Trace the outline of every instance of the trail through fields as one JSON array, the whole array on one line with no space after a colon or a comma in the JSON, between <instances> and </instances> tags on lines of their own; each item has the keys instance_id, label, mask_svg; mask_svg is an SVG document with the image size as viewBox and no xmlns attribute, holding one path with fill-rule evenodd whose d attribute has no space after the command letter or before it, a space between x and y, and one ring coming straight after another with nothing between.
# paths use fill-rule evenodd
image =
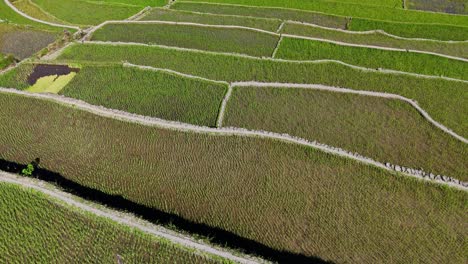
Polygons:
<instances>
[{"instance_id":1,"label":"trail through fields","mask_svg":"<svg viewBox=\"0 0 468 264\"><path fill-rule=\"evenodd\" d=\"M312 142L302 138L291 136L287 134L282 134L265 131L260 131L237 128L214 128L198 126L190 124L170 121L152 117L138 115L118 110L110 109L100 106L95 106L80 100L52 94L48 94L30 93L14 89L4 88L0 88L0 93L13 94L20 95L32 98L44 99L85 111L104 117L148 126L154 126L177 131L210 134L253 137L266 138L291 143L297 144L318 149L324 152L347 158L393 172L398 172L404 175L440 184L451 186L468 192L468 182L462 182L456 179L450 177L439 175L435 175L414 169L401 167L396 165L384 164L367 157L338 148L333 147L313 141Z\"/></svg>"},{"instance_id":2,"label":"trail through fields","mask_svg":"<svg viewBox=\"0 0 468 264\"><path fill-rule=\"evenodd\" d=\"M265 30L261 29L243 26L233 25L216 25L187 22L164 21L158 20L136 21L126 20L109 20L102 23L93 29L88 35L92 34L97 30L108 24L157 24L180 25L199 27L217 28L232 29L242 29L271 35L279 37L285 37L315 41L330 43L342 46L366 48L384 50L388 51L407 52L417 53L430 55L468 62L468 59L433 52L416 50L396 48L385 47L372 45L356 44L319 38L310 37L291 34L282 34L275 32ZM90 35L86 38L89 39Z\"/></svg>"},{"instance_id":3,"label":"trail through fields","mask_svg":"<svg viewBox=\"0 0 468 264\"><path fill-rule=\"evenodd\" d=\"M164 228L139 219L129 214L125 214L121 212L113 210L103 207L99 207L89 202L85 203L81 202L75 197L54 187L50 186L39 180L35 179L17 176L6 172L0 171L0 182L10 183L20 185L26 188L33 189L53 198L61 201L68 205L75 207L100 217L104 217L118 223L134 228L151 235L166 239L174 243L206 253L218 256L239 263L259 263L252 259L236 256L226 251L197 241L191 238L174 232Z\"/></svg>"},{"instance_id":4,"label":"trail through fields","mask_svg":"<svg viewBox=\"0 0 468 264\"><path fill-rule=\"evenodd\" d=\"M59 24L54 23L45 21L38 19L32 17L24 13L18 9L12 4L11 4L9 0L4 0L5 4L6 4L17 13L22 16L30 20L40 23L55 27L66 28L74 29L76 30L80 30L80 28L76 26L74 26Z\"/></svg>"},{"instance_id":5,"label":"trail through fields","mask_svg":"<svg viewBox=\"0 0 468 264\"><path fill-rule=\"evenodd\" d=\"M133 42L122 42L100 41L94 41L84 40L79 43L86 44L106 45L111 46L136 46L153 47L176 50L183 51L195 52L203 54L220 55L224 55L244 58L258 60L268 60L276 62L282 62L300 64L309 64L332 63L337 63L348 67L366 72L375 72L388 74L401 75L405 75L419 78L432 79L441 79L450 81L454 81L468 83L468 80L459 79L442 76L428 75L385 69L380 68L378 69L367 68L346 63L342 61L329 59L313 60L298 60L280 59L268 57L257 57L239 53L219 52L201 50L195 49L161 45L153 44L149 44Z\"/></svg>"}]
</instances>

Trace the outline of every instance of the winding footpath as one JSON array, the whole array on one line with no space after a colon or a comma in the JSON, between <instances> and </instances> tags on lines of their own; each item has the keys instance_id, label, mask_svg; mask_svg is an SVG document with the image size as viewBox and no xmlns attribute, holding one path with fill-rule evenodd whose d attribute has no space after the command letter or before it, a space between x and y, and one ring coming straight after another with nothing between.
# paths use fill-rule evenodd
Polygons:
<instances>
[{"instance_id":1,"label":"winding footpath","mask_svg":"<svg viewBox=\"0 0 468 264\"><path fill-rule=\"evenodd\" d=\"M7 5L13 10L20 15L30 20L43 24L55 27L66 28L74 29L76 30L80 30L80 28L76 26L74 26L59 24L54 23L45 21L38 19L32 17L24 13L18 9L12 4L11 4L9 0L4 0L5 4Z\"/></svg>"},{"instance_id":2,"label":"winding footpath","mask_svg":"<svg viewBox=\"0 0 468 264\"><path fill-rule=\"evenodd\" d=\"M26 97L47 100L107 118L148 126L158 127L171 130L185 132L231 136L239 136L263 138L282 141L314 148L330 154L336 155L393 172L398 172L404 175L440 184L451 186L461 190L468 191L468 182L462 182L454 178L442 175L435 175L422 171L390 164L388 163L384 164L364 156L338 148L286 134L282 134L265 131L251 130L236 128L215 128L199 126L185 123L165 120L157 118L133 114L123 111L92 105L83 101L54 94L49 94L31 93L14 89L4 88L0 88L0 93L21 95Z\"/></svg>"},{"instance_id":3,"label":"winding footpath","mask_svg":"<svg viewBox=\"0 0 468 264\"><path fill-rule=\"evenodd\" d=\"M436 121L413 100L397 94L352 89L316 84L281 83L276 82L272 83L252 81L244 82L234 82L230 83L222 81L218 81L179 72L173 70L133 64L126 62L122 66L145 70L149 70L157 72L163 72L176 75L181 77L210 82L213 83L228 85L229 88L223 100L220 110L216 126L221 127L223 122L225 110L229 99L232 93L233 88L238 87L258 87L277 88L300 89L309 89L327 91L352 94L400 100L409 104L414 108L430 123L444 132L464 143L468 144L468 140L454 132L440 123Z\"/></svg>"},{"instance_id":4,"label":"winding footpath","mask_svg":"<svg viewBox=\"0 0 468 264\"><path fill-rule=\"evenodd\" d=\"M381 46L358 44L354 44L345 42L337 41L327 39L310 37L298 35L290 34L285 34L269 31L262 29L236 25L219 25L205 24L189 22L176 22L172 21L152 20L140 21L110 20L102 23L94 28L93 32L101 28L106 25L111 24L157 24L174 25L189 26L209 28L228 29L238 29L256 32L270 35L278 37L285 37L289 38L315 41L329 43L341 46L365 48L401 52L407 52L423 54L437 56L460 61L468 62L468 59L465 58L447 55L434 52L416 50L396 48L385 47Z\"/></svg>"},{"instance_id":5,"label":"winding footpath","mask_svg":"<svg viewBox=\"0 0 468 264\"><path fill-rule=\"evenodd\" d=\"M50 197L58 200L70 206L75 207L99 217L103 217L123 225L134 228L151 235L169 240L173 243L177 244L202 252L217 256L239 263L244 263L249 264L254 263L258 263L256 260L245 257L236 256L229 252L219 248L197 241L192 238L182 235L138 218L130 214L113 210L88 202L84 203L74 196L62 191L57 188L42 181L35 179L18 176L7 172L0 171L0 182L19 185L23 187L38 191Z\"/></svg>"},{"instance_id":6,"label":"winding footpath","mask_svg":"<svg viewBox=\"0 0 468 264\"><path fill-rule=\"evenodd\" d=\"M266 60L276 62L281 62L299 64L312 64L331 63L335 63L365 72L373 72L396 75L403 75L427 79L439 79L459 82L468 83L468 80L459 79L443 76L427 75L394 70L384 69L380 68L376 69L369 68L353 65L342 61L330 59L312 60L298 60L280 59L269 57L257 57L240 53L222 52L208 51L189 48L185 48L155 44L149 44L133 42L127 42L84 40L78 43L85 44L111 46L139 46L150 47L181 51L194 52L203 54L227 56L230 56L255 60Z\"/></svg>"}]
</instances>

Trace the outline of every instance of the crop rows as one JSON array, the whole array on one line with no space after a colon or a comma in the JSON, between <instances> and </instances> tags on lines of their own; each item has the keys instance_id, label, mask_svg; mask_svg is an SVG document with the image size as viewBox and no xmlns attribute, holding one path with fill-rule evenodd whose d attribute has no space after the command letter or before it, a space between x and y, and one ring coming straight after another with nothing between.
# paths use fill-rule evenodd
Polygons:
<instances>
[{"instance_id":1,"label":"crop rows","mask_svg":"<svg viewBox=\"0 0 468 264\"><path fill-rule=\"evenodd\" d=\"M423 168L434 173L442 173L467 181L466 174L468 168L465 161L465 157L468 152L468 147L427 122L419 113L406 103L401 101L365 96L336 93L305 89L283 88L235 87L228 103L224 126L240 127L256 130L262 130L293 135L346 149L377 160L384 163L388 162L414 168Z\"/></svg>"},{"instance_id":2,"label":"crop rows","mask_svg":"<svg viewBox=\"0 0 468 264\"><path fill-rule=\"evenodd\" d=\"M356 1L352 3L345 3L342 1L335 2L322 0L305 2L297 0L288 1L278 0L258 0L253 2L250 0L184 0L179 3L200 2L252 6L265 7L267 8L272 7L303 10L321 12L340 16L361 18L399 22L422 23L427 23L431 24L435 21L441 24L456 25L468 27L468 18L464 16L456 16L440 13L435 13L406 10L399 8L379 6L374 4L370 5L363 5Z\"/></svg>"},{"instance_id":3,"label":"crop rows","mask_svg":"<svg viewBox=\"0 0 468 264\"><path fill-rule=\"evenodd\" d=\"M428 79L409 76L357 70L337 63L314 63L310 62L298 63L277 61L215 54L203 52L187 51L157 47L131 46L120 46L88 44L84 45L74 45L70 47L59 57L59 61L80 62L84 63L95 62L116 62L127 61L137 64L169 69L210 79L230 82L241 81L279 82L286 83L303 83L320 84L345 88L393 93L415 100L436 120L463 136L467 137L468 125L464 120L468 112L468 106L464 103L467 99L466 89L468 84L440 79Z\"/></svg>"},{"instance_id":4,"label":"crop rows","mask_svg":"<svg viewBox=\"0 0 468 264\"><path fill-rule=\"evenodd\" d=\"M374 20L367 17L362 17L350 15L341 15L335 16L333 11L324 13L301 10L279 8L247 6L227 5L208 3L199 3L184 1L185 2L178 1L170 7L173 9L218 14L224 14L248 16L271 18L276 18L301 22L305 22L327 27L346 29L353 31L383 30L388 33L402 37L415 38L422 38L444 40L468 40L468 20L463 17L455 17L456 20L463 20L462 22L450 23L444 23L441 19L434 20L430 19L429 22L412 21L411 23L393 21L390 19L383 21L379 19ZM341 3L335 3L334 10L347 11L343 7ZM401 18L403 19L412 17L407 14L393 18ZM447 17L452 18L455 16L441 15ZM441 24L434 24L435 21ZM320 1L315 1L312 3L317 3ZM416 14L422 12L412 12ZM301 5L305 2L300 1ZM348 17L352 17L351 21ZM282 3L288 3L291 1Z\"/></svg>"},{"instance_id":5,"label":"crop rows","mask_svg":"<svg viewBox=\"0 0 468 264\"><path fill-rule=\"evenodd\" d=\"M205 24L220 25L233 25L256 28L274 32L276 31L282 22L278 19L243 17L224 15L217 15L176 10L159 8L153 8L147 15L140 19L142 21L148 21L152 20L165 21L188 22Z\"/></svg>"},{"instance_id":6,"label":"crop rows","mask_svg":"<svg viewBox=\"0 0 468 264\"><path fill-rule=\"evenodd\" d=\"M355 44L370 45L394 48L432 52L464 58L468 58L468 55L466 51L468 48L468 42L440 42L429 40L410 40L391 37L380 32L376 32L364 34L356 34L359 32L345 31L339 31L332 29L328 29L324 27L320 27L298 23L289 22L285 24L281 32L284 34L290 34L324 39L338 41Z\"/></svg>"},{"instance_id":7,"label":"crop rows","mask_svg":"<svg viewBox=\"0 0 468 264\"><path fill-rule=\"evenodd\" d=\"M212 51L238 53L256 56L271 56L279 39L279 36L254 31L245 29L231 28L202 27L198 26L165 24L161 23L153 24L130 24L108 24L95 32L91 40L121 42L132 42L150 44L156 44Z\"/></svg>"},{"instance_id":8,"label":"crop rows","mask_svg":"<svg viewBox=\"0 0 468 264\"><path fill-rule=\"evenodd\" d=\"M98 259L102 262L113 263L119 258L126 263L173 263L177 262L194 263L216 263L216 261L193 253L186 249L176 246L165 240L158 239L115 223L81 212L76 209L61 204L49 197L36 191L5 183L0 183L0 240L2 244L0 248L0 262L11 263L18 263L41 262L45 263L58 262L92 262Z\"/></svg>"},{"instance_id":9,"label":"crop rows","mask_svg":"<svg viewBox=\"0 0 468 264\"><path fill-rule=\"evenodd\" d=\"M38 156L41 160L41 167L56 172L77 183L109 193L121 195L126 199L184 217L183 218L221 228L278 250L284 250L309 256L318 255L325 259L339 262L346 261L379 259L425 261L450 259L454 262L464 258L462 246L456 238L464 234L464 229L457 228L464 222L466 193L421 182L309 148L263 139L219 136L178 132L126 123L97 116L50 102L12 95L1 95L0 100L0 144L5 151L0 152L0 158L26 164ZM41 116L40 121L31 121L33 116ZM303 242L298 246L296 237L301 237ZM338 244L334 237L340 237Z\"/></svg>"},{"instance_id":10,"label":"crop rows","mask_svg":"<svg viewBox=\"0 0 468 264\"><path fill-rule=\"evenodd\" d=\"M437 76L442 76L465 80L468 80L468 62L441 57L433 55L409 52L384 50L368 48L344 46L336 44L313 40L292 38L284 37L276 54L276 58L294 60L311 60L332 59L342 61L354 65L370 68L381 68Z\"/></svg>"}]
</instances>

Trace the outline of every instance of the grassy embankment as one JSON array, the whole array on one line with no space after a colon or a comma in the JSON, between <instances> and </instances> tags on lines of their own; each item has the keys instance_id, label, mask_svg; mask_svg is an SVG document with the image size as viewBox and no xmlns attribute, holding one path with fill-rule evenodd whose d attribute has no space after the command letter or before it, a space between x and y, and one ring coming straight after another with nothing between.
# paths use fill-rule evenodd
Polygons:
<instances>
[{"instance_id":1,"label":"grassy embankment","mask_svg":"<svg viewBox=\"0 0 468 264\"><path fill-rule=\"evenodd\" d=\"M226 110L224 126L242 127L257 130L263 130L289 134L352 151L376 160L413 168L422 168L426 171L439 174L444 174L468 181L468 165L465 158L468 153L468 146L455 139L432 125L408 104L397 100L303 89L235 87Z\"/></svg>"},{"instance_id":2,"label":"grassy embankment","mask_svg":"<svg viewBox=\"0 0 468 264\"><path fill-rule=\"evenodd\" d=\"M41 8L35 4L30 0L16 0L11 2L13 5L24 13L29 15L34 18L49 22L60 24L65 24L63 25L69 24L69 23L59 19L55 17Z\"/></svg>"},{"instance_id":3,"label":"grassy embankment","mask_svg":"<svg viewBox=\"0 0 468 264\"><path fill-rule=\"evenodd\" d=\"M352 44L371 45L375 46L395 48L433 52L457 57L468 58L467 49L468 51L468 42L455 42L451 43L447 42L436 42L428 40L411 40L397 39L383 34L379 32L367 34L356 34L316 27L291 23L286 23L280 33L312 37L344 42Z\"/></svg>"},{"instance_id":4,"label":"grassy embankment","mask_svg":"<svg viewBox=\"0 0 468 264\"><path fill-rule=\"evenodd\" d=\"M137 42L135 43L155 44L212 51L237 53L258 56L271 57L279 39L279 36L243 29L203 27L184 25L154 24L109 24L93 33L92 40L106 41Z\"/></svg>"},{"instance_id":5,"label":"grassy embankment","mask_svg":"<svg viewBox=\"0 0 468 264\"><path fill-rule=\"evenodd\" d=\"M435 79L425 79L409 76L360 71L336 63L293 63L245 58L237 56L218 55L198 52L180 51L155 47L121 46L95 45L88 44L70 46L58 60L63 61L86 63L99 62L114 62L119 63L126 60L132 63L170 69L181 72L211 79L231 82L236 81L251 81L295 83L311 83L350 88L351 89L377 91L398 94L415 100L436 120L447 126L463 136L468 137L468 124L465 119L468 113L467 96L466 91L468 87L466 83ZM4 76L0 84L14 84L13 74Z\"/></svg>"},{"instance_id":6,"label":"grassy embankment","mask_svg":"<svg viewBox=\"0 0 468 264\"><path fill-rule=\"evenodd\" d=\"M381 30L394 35L411 38L422 38L444 40L468 40L468 32L466 23L445 24L438 20L431 20L425 23L419 22L410 22L386 21L355 17L351 16L331 15L333 12L327 14L301 10L296 10L280 8L237 6L233 5L207 4L190 2L178 2L170 8L182 10L221 14L227 14L249 16L271 18L278 18L284 20L290 20L311 23L327 27L346 29L354 31ZM403 18L409 17L405 15ZM435 24L435 21L440 24Z\"/></svg>"},{"instance_id":7,"label":"grassy embankment","mask_svg":"<svg viewBox=\"0 0 468 264\"><path fill-rule=\"evenodd\" d=\"M123 67L119 65L109 66L84 66L76 75L65 87L57 82L57 91L52 87L47 87L47 91L82 100L95 105L99 105L132 113L205 126L215 126L220 105L228 88L226 84L191 79L167 73ZM27 77L32 71L32 64L24 64L7 75L1 77L0 85L32 91L41 92L44 85L39 84L32 87L27 83ZM47 82L47 76L39 81ZM60 76L66 79L67 76Z\"/></svg>"},{"instance_id":8,"label":"grassy embankment","mask_svg":"<svg viewBox=\"0 0 468 264\"><path fill-rule=\"evenodd\" d=\"M312 40L297 39L284 37L279 47L275 57L279 59L302 60L314 60L329 59L342 61L349 64L374 69L380 68L436 76L442 76L464 80L468 80L468 63L463 61L441 57L436 55L425 54L401 51L392 51L360 47L352 47Z\"/></svg>"},{"instance_id":9,"label":"grassy embankment","mask_svg":"<svg viewBox=\"0 0 468 264\"><path fill-rule=\"evenodd\" d=\"M141 21L154 20L167 21L186 22L206 24L217 25L233 25L249 27L261 29L274 32L278 29L281 24L281 20L277 19L265 18L241 17L236 16L222 15L199 13L187 11L183 11L159 8L153 8L147 15L140 19Z\"/></svg>"},{"instance_id":10,"label":"grassy embankment","mask_svg":"<svg viewBox=\"0 0 468 264\"><path fill-rule=\"evenodd\" d=\"M123 20L139 12L146 6L161 6L165 5L167 1L163 0L149 1L151 0L145 0L129 3L126 1L117 1L113 0L99 1L71 0L66 1L58 0L32 0L34 4L35 4L43 10L45 10L53 16L60 20L71 24L87 26L92 25L96 25L107 20Z\"/></svg>"},{"instance_id":11,"label":"grassy embankment","mask_svg":"<svg viewBox=\"0 0 468 264\"><path fill-rule=\"evenodd\" d=\"M27 189L14 184L0 183L0 237L2 244L0 248L0 262L7 263L28 263L32 262L55 263L79 262L84 263L93 262L97 260L104 263L116 263L118 256L126 263L216 263L221 261L194 253L187 249L172 243L164 239L157 238L100 217L82 211L32 189Z\"/></svg>"},{"instance_id":12,"label":"grassy embankment","mask_svg":"<svg viewBox=\"0 0 468 264\"><path fill-rule=\"evenodd\" d=\"M186 133L142 126L104 118L51 102L3 94L0 98L0 158L24 164L39 157L43 168L59 173L64 177L85 186L97 189L109 194L120 195L125 199L174 214L189 220L220 228L276 249L339 262L369 261L396 262L402 261L463 263L465 259L466 235L466 192L416 180L305 147L263 139Z\"/></svg>"}]
</instances>

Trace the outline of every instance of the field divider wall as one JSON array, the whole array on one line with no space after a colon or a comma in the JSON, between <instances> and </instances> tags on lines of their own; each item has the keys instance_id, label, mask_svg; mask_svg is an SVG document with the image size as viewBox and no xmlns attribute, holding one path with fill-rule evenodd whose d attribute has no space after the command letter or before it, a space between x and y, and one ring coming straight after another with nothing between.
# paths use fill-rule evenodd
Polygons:
<instances>
[{"instance_id":1,"label":"field divider wall","mask_svg":"<svg viewBox=\"0 0 468 264\"><path fill-rule=\"evenodd\" d=\"M443 76L427 75L393 70L378 68L380 69L367 68L350 64L337 60L328 59L316 60L294 60L282 59L267 57L257 57L249 55L237 53L221 52L207 51L195 49L187 48L183 48L174 46L170 46L154 44L149 44L134 42L126 42L104 41L95 41L84 40L76 43L89 44L101 45L118 46L137 46L154 47L173 50L193 52L204 54L218 55L240 57L249 59L260 60L267 60L279 62L302 64L336 63L355 69L367 72L375 72L387 74L402 75L406 75L420 78L431 79L440 79L459 82L468 83L468 80L457 79Z\"/></svg>"},{"instance_id":2,"label":"field divider wall","mask_svg":"<svg viewBox=\"0 0 468 264\"><path fill-rule=\"evenodd\" d=\"M220 128L223 126L223 123L226 110L228 102L232 94L233 87L231 86L233 85L229 85L228 89L222 102L219 112L217 122L217 127Z\"/></svg>"},{"instance_id":3,"label":"field divider wall","mask_svg":"<svg viewBox=\"0 0 468 264\"><path fill-rule=\"evenodd\" d=\"M66 25L49 22L34 18L24 13L18 9L12 4L11 4L9 0L4 0L5 4L9 6L15 12L24 17L28 19L39 23L44 24L55 27L66 28L74 29L79 31L80 29L79 27L75 26Z\"/></svg>"},{"instance_id":4,"label":"field divider wall","mask_svg":"<svg viewBox=\"0 0 468 264\"><path fill-rule=\"evenodd\" d=\"M238 136L264 138L286 142L314 148L330 154L348 158L365 164L373 166L393 172L397 172L403 175L439 184L450 186L464 191L468 191L468 182L463 182L448 176L442 175L434 175L421 170L417 170L387 163L382 163L361 155L338 148L286 134L275 133L267 131L251 130L240 128L231 127L223 128L215 128L200 126L157 118L128 113L128 112L107 108L90 104L80 100L59 95L47 93L31 93L14 89L0 87L0 93L9 94L13 94L33 98L51 101L66 106L85 111L103 117L147 126L151 126L183 132L189 132L214 135L229 136ZM247 82L243 85L251 85L252 83ZM237 86L242 85L237 82Z\"/></svg>"},{"instance_id":5,"label":"field divider wall","mask_svg":"<svg viewBox=\"0 0 468 264\"><path fill-rule=\"evenodd\" d=\"M128 21L133 21L137 20L146 15L146 13L150 11L151 9L152 8L148 6L144 8L141 11L130 17L125 20Z\"/></svg>"},{"instance_id":6,"label":"field divider wall","mask_svg":"<svg viewBox=\"0 0 468 264\"><path fill-rule=\"evenodd\" d=\"M37 179L24 177L9 173L0 171L0 182L19 185L25 188L32 189L48 196L72 207L92 214L96 216L106 218L123 225L137 229L147 234L166 239L176 244L196 250L196 251L206 253L224 258L240 263L259 263L251 258L236 256L220 248L203 243L185 235L180 234L136 217L131 214L114 210L86 201L81 201L75 196L65 192L54 186Z\"/></svg>"},{"instance_id":7,"label":"field divider wall","mask_svg":"<svg viewBox=\"0 0 468 264\"><path fill-rule=\"evenodd\" d=\"M275 58L276 55L280 47L282 40L283 42L283 37L281 34L280 37L274 50L271 57L274 58Z\"/></svg>"},{"instance_id":8,"label":"field divider wall","mask_svg":"<svg viewBox=\"0 0 468 264\"><path fill-rule=\"evenodd\" d=\"M420 41L427 41L443 43L468 43L468 40L461 41L457 40L456 41L450 40L424 39L426 38L411 38L403 37L395 35L388 33L381 29L364 31L356 31L346 30L338 28L334 28L326 27L311 23L297 21L291 20L286 20L286 23L301 25L306 26L319 28L327 30L331 30L349 34L363 35L374 34L382 34L392 38L403 40Z\"/></svg>"},{"instance_id":9,"label":"field divider wall","mask_svg":"<svg viewBox=\"0 0 468 264\"><path fill-rule=\"evenodd\" d=\"M289 38L300 39L330 43L342 46L350 47L354 47L374 49L390 51L403 52L408 52L424 54L437 56L461 61L468 62L468 59L433 52L407 49L385 47L372 45L356 44L326 39L303 36L291 34L282 34L275 32L265 30L256 28L234 25L216 25L186 22L162 21L158 20L136 21L112 20L103 23L88 34L92 34L98 29L108 24L158 24L179 25L199 27L215 28L232 29L240 29L258 32L275 36L279 37L283 36Z\"/></svg>"}]
</instances>

